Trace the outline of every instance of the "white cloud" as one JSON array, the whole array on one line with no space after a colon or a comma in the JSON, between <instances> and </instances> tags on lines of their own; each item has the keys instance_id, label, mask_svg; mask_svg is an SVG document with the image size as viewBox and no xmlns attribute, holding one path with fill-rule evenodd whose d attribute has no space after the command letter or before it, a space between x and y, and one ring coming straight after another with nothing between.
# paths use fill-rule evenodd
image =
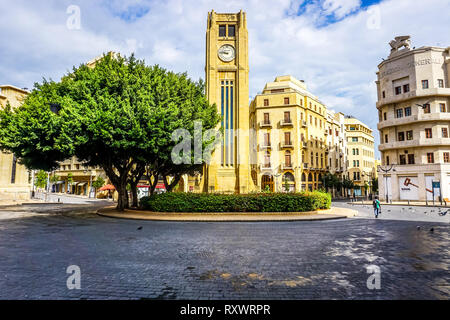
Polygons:
<instances>
[{"instance_id":1,"label":"white cloud","mask_svg":"<svg viewBox=\"0 0 450 320\"><path fill-rule=\"evenodd\" d=\"M254 95L263 89L265 83L274 79L277 75L290 74L304 80L313 93L335 110L354 115L376 129L377 119L375 82L377 66L389 52L388 42L397 35L408 34L412 36L413 46L432 45L450 46L450 34L445 31L450 29L450 1L436 0L416 2L412 5L410 0L385 0L379 5L380 19L380 28L367 28L367 22L371 15L360 9L360 0L319 0L306 3L302 0L248 0L244 1L200 0L152 0L97 1L83 0L51 0L43 2L32 2L24 0L11 1L0 12L0 27L2 39L0 43L0 83L9 83L26 88L45 77L58 78L72 67L110 50L115 50L127 54L135 50L137 58L144 58L148 64L158 64L178 72L186 71L194 78L204 77L206 20L208 11L213 9L217 12L237 12L241 9L247 12L249 35L250 65L250 96ZM81 8L82 30L67 30L66 25L66 9L73 3ZM324 24L326 16L334 15L335 20L343 19L336 23ZM301 4L304 9L302 15L296 16ZM121 17L130 17L130 21L124 21Z\"/></svg>"}]
</instances>

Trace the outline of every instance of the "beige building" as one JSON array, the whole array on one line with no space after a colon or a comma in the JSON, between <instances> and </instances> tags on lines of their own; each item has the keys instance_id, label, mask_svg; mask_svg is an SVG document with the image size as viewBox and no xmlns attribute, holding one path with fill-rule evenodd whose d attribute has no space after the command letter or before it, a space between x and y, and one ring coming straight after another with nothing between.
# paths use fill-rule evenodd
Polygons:
<instances>
[{"instance_id":1,"label":"beige building","mask_svg":"<svg viewBox=\"0 0 450 320\"><path fill-rule=\"evenodd\" d=\"M356 187L353 191L355 196L367 196L371 191L371 185L375 175L374 171L375 165L374 142L373 131L366 125L357 119L347 116L345 118L345 122L347 142L347 177L354 182Z\"/></svg>"},{"instance_id":2,"label":"beige building","mask_svg":"<svg viewBox=\"0 0 450 320\"><path fill-rule=\"evenodd\" d=\"M92 187L92 182L96 180L100 176L106 181L108 180L105 173L102 169L90 167L79 161L75 156L71 158L59 163L61 166L51 173L59 177L59 181L52 186L52 192L73 194L94 197L95 195Z\"/></svg>"},{"instance_id":3,"label":"beige building","mask_svg":"<svg viewBox=\"0 0 450 320\"><path fill-rule=\"evenodd\" d=\"M327 110L324 104L315 96L308 91L305 83L290 76L281 76L276 78L274 82L267 83L262 93L256 96L250 105L250 125L254 133L251 140L251 151L252 177L258 190L287 191L315 190L321 187L323 175L326 171L327 161L326 132L326 120Z\"/></svg>"},{"instance_id":4,"label":"beige building","mask_svg":"<svg viewBox=\"0 0 450 320\"><path fill-rule=\"evenodd\" d=\"M14 155L0 152L0 200L25 200L30 198L31 192L31 181L30 172L23 165L19 164L15 156ZM9 85L0 85L0 108L4 108L9 103L13 109L22 104L23 100L29 92L26 90Z\"/></svg>"},{"instance_id":5,"label":"beige building","mask_svg":"<svg viewBox=\"0 0 450 320\"><path fill-rule=\"evenodd\" d=\"M426 47L411 49L410 36L396 38L390 44L392 48L389 57L378 66L377 81L379 122L378 127L381 139L379 149L382 156L382 164L380 172L380 198L391 200L438 200L441 194L443 199L450 199L450 139L449 135L450 115L449 105L450 99L449 77L450 73L450 48Z\"/></svg>"},{"instance_id":6,"label":"beige building","mask_svg":"<svg viewBox=\"0 0 450 320\"><path fill-rule=\"evenodd\" d=\"M328 156L327 159L327 170L332 174L334 174L342 180L347 170L347 145L345 121L345 115L340 112L335 112L331 110L327 110L327 124L325 132L327 144L326 152Z\"/></svg>"}]
</instances>

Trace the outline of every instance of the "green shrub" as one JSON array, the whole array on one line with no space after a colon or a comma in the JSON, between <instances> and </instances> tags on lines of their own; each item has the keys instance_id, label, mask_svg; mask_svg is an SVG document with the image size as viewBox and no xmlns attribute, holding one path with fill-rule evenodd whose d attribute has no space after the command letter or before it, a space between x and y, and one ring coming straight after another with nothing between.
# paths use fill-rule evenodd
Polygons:
<instances>
[{"instance_id":1,"label":"green shrub","mask_svg":"<svg viewBox=\"0 0 450 320\"><path fill-rule=\"evenodd\" d=\"M241 195L229 194L164 193L141 198L140 204L143 209L158 212L299 212L314 211L320 209L329 209L331 205L331 194L315 191L314 192L292 193L268 193L246 194Z\"/></svg>"}]
</instances>

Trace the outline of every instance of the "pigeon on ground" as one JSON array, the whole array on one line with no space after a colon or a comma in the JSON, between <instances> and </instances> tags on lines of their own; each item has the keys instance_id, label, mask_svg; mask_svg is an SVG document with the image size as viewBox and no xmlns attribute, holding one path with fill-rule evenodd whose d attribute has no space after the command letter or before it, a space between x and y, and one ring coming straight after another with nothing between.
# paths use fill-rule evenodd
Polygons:
<instances>
[{"instance_id":1,"label":"pigeon on ground","mask_svg":"<svg viewBox=\"0 0 450 320\"><path fill-rule=\"evenodd\" d=\"M430 232L434 232L434 228L432 228L431 227Z\"/></svg>"},{"instance_id":2,"label":"pigeon on ground","mask_svg":"<svg viewBox=\"0 0 450 320\"><path fill-rule=\"evenodd\" d=\"M421 230L421 227L419 226L417 226L417 230Z\"/></svg>"},{"instance_id":3,"label":"pigeon on ground","mask_svg":"<svg viewBox=\"0 0 450 320\"><path fill-rule=\"evenodd\" d=\"M136 229L138 230L142 230L144 228L141 226Z\"/></svg>"}]
</instances>

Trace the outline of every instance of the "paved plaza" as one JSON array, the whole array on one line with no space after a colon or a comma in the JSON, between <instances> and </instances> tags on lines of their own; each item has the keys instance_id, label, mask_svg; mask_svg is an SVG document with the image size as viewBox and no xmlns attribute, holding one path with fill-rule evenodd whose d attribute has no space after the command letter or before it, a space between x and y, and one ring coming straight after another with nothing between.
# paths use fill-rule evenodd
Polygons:
<instances>
[{"instance_id":1,"label":"paved plaza","mask_svg":"<svg viewBox=\"0 0 450 320\"><path fill-rule=\"evenodd\" d=\"M73 206L50 206L46 209L37 206L0 209L0 299L450 299L450 224L443 222L423 222L365 218L324 221L237 223L175 222L123 220L101 217L92 213L96 206L80 210ZM66 285L67 277L66 268L75 264L81 268L81 289L69 290ZM367 268L372 264L381 269L381 289L372 291L367 288Z\"/></svg>"}]
</instances>

